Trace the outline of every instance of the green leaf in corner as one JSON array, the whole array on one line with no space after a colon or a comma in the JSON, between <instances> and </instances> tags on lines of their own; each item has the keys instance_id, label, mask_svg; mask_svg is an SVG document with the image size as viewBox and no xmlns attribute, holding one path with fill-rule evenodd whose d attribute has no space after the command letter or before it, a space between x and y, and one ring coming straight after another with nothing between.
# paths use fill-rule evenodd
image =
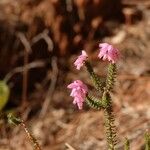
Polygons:
<instances>
[{"instance_id":1,"label":"green leaf in corner","mask_svg":"<svg viewBox=\"0 0 150 150\"><path fill-rule=\"evenodd\" d=\"M0 82L0 110L2 110L8 101L9 96L10 92L10 90L7 84L5 83L7 82L1 81Z\"/></svg>"}]
</instances>

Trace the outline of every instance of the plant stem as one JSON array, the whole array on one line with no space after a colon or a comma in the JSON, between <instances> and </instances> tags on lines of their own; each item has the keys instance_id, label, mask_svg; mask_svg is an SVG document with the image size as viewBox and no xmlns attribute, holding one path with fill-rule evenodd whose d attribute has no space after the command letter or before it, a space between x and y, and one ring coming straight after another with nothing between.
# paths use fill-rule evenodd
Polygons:
<instances>
[{"instance_id":1,"label":"plant stem","mask_svg":"<svg viewBox=\"0 0 150 150\"><path fill-rule=\"evenodd\" d=\"M115 128L116 130L114 123L115 119L114 118L112 105L112 101L109 93L105 93L104 91L103 97L102 99L104 104L105 104L104 112L105 120L106 136L107 138L108 150L115 150L116 140L116 133Z\"/></svg>"},{"instance_id":2,"label":"plant stem","mask_svg":"<svg viewBox=\"0 0 150 150\"><path fill-rule=\"evenodd\" d=\"M106 82L106 91L110 92L113 88L115 81L116 76L116 72L117 68L116 69L116 64L114 64L110 63L108 67L108 70Z\"/></svg>"},{"instance_id":3,"label":"plant stem","mask_svg":"<svg viewBox=\"0 0 150 150\"><path fill-rule=\"evenodd\" d=\"M115 150L115 149L116 139L115 141L116 134L114 130L115 126L114 125L114 120L113 116L112 111L111 109L113 108L109 107L108 108L104 110L105 116L105 120L106 134L107 138L108 148L110 150Z\"/></svg>"},{"instance_id":4,"label":"plant stem","mask_svg":"<svg viewBox=\"0 0 150 150\"><path fill-rule=\"evenodd\" d=\"M108 70L106 82L106 87L104 89L103 96L102 98L105 108L104 107L105 122L106 133L108 146L108 150L115 150L116 140L116 128L114 124L115 118L113 114L112 101L110 94L110 92L113 88L115 80L116 74L116 64L112 64L110 63L108 67Z\"/></svg>"},{"instance_id":5,"label":"plant stem","mask_svg":"<svg viewBox=\"0 0 150 150\"><path fill-rule=\"evenodd\" d=\"M103 91L103 84L100 78L99 77L94 71L90 63L91 62L86 62L85 65L88 72L94 85L97 90L102 91Z\"/></svg>"},{"instance_id":6,"label":"plant stem","mask_svg":"<svg viewBox=\"0 0 150 150\"><path fill-rule=\"evenodd\" d=\"M20 125L23 127L29 139L33 144L34 150L41 150L41 149L38 142L37 141L34 137L30 132L23 121L22 121Z\"/></svg>"}]
</instances>

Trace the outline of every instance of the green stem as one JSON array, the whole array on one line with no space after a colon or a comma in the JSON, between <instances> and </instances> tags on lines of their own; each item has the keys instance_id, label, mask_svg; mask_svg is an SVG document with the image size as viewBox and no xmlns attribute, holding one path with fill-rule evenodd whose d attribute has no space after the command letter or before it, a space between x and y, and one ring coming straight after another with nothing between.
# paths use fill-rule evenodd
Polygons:
<instances>
[{"instance_id":1,"label":"green stem","mask_svg":"<svg viewBox=\"0 0 150 150\"><path fill-rule=\"evenodd\" d=\"M90 106L91 108L99 110L103 108L103 104L102 101L101 101L94 97L89 95L89 93L86 97L86 102L88 106L89 104L89 108Z\"/></svg>"},{"instance_id":2,"label":"green stem","mask_svg":"<svg viewBox=\"0 0 150 150\"><path fill-rule=\"evenodd\" d=\"M105 104L106 102L107 106L104 110L105 120L106 135L107 137L108 150L115 150L116 140L116 132L115 130L116 128L114 124L114 120L115 120L114 118L112 106L112 103L110 95L107 93L105 95L104 93L103 100Z\"/></svg>"},{"instance_id":3,"label":"green stem","mask_svg":"<svg viewBox=\"0 0 150 150\"><path fill-rule=\"evenodd\" d=\"M114 124L115 118L113 114L112 101L111 97L109 93L113 88L115 80L116 74L116 64L114 64L110 63L108 67L108 70L106 82L106 87L104 89L102 100L104 104L105 108L104 110L105 120L105 124L106 132L108 147L109 150L115 150L116 140L116 128Z\"/></svg>"},{"instance_id":4,"label":"green stem","mask_svg":"<svg viewBox=\"0 0 150 150\"><path fill-rule=\"evenodd\" d=\"M103 86L103 84L101 80L97 74L95 74L95 73L90 63L91 62L86 62L85 65L89 74L94 85L96 89L100 91L104 91Z\"/></svg>"},{"instance_id":5,"label":"green stem","mask_svg":"<svg viewBox=\"0 0 150 150\"><path fill-rule=\"evenodd\" d=\"M116 64L114 64L110 63L108 67L108 70L106 82L106 90L107 92L111 91L114 85L116 76Z\"/></svg>"}]
</instances>

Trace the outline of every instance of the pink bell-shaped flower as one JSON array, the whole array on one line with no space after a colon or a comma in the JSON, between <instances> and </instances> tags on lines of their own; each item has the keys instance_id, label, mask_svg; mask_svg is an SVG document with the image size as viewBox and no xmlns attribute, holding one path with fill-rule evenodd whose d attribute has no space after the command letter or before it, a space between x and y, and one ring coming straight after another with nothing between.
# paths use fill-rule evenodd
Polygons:
<instances>
[{"instance_id":1,"label":"pink bell-shaped flower","mask_svg":"<svg viewBox=\"0 0 150 150\"><path fill-rule=\"evenodd\" d=\"M116 61L117 61L119 57L119 53L118 49L115 48L111 45L107 43L100 43L99 45L100 51L98 56L101 60L102 57L103 60L107 60L111 62L112 63L116 63Z\"/></svg>"},{"instance_id":2,"label":"pink bell-shaped flower","mask_svg":"<svg viewBox=\"0 0 150 150\"><path fill-rule=\"evenodd\" d=\"M84 100L85 102L86 95L88 91L88 90L87 86L81 81L79 80L77 80L67 86L67 88L72 89L70 96L72 96L74 98L73 103L73 104L77 104L78 108L81 109L82 109L83 105Z\"/></svg>"},{"instance_id":3,"label":"pink bell-shaped flower","mask_svg":"<svg viewBox=\"0 0 150 150\"><path fill-rule=\"evenodd\" d=\"M81 70L80 69L84 64L88 57L86 52L83 50L82 49L82 54L79 56L78 57L74 63L74 65L75 65L77 70Z\"/></svg>"}]
</instances>

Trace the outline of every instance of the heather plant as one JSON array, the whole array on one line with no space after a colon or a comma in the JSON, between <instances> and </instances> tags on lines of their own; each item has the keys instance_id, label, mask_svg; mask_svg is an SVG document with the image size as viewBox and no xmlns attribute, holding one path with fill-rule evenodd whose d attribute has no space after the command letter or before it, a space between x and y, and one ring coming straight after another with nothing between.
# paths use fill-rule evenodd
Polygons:
<instances>
[{"instance_id":1,"label":"heather plant","mask_svg":"<svg viewBox=\"0 0 150 150\"><path fill-rule=\"evenodd\" d=\"M111 45L107 43L103 43L99 44L99 51L98 58L108 62L107 73L105 80L106 81L103 80L95 73L93 68L88 58L86 51L82 50L82 54L78 57L74 63L75 66L77 70L80 70L84 65L92 81L94 87L96 91L102 93L99 95L103 95L100 97L96 97L90 94L91 93L88 88L87 85L80 80L77 80L68 85L68 88L72 90L70 96L73 97L73 104L77 105L79 109L83 108L84 101L91 108L98 110L102 110L104 112L105 126L105 131L107 139L107 144L108 150L115 150L117 142L116 137L116 128L114 123L115 119L112 104L111 91L113 90L116 77L116 72L117 68L116 64L118 59L119 59L119 51ZM146 143L145 150L150 150L150 146L149 141L150 141L150 137L147 133L146 136ZM130 148L130 144L128 139L126 138L124 146L124 150L129 150Z\"/></svg>"},{"instance_id":2,"label":"heather plant","mask_svg":"<svg viewBox=\"0 0 150 150\"><path fill-rule=\"evenodd\" d=\"M101 59L106 60L109 62L107 76L105 82L103 82L99 76L95 73L88 59L88 56L84 50L83 49L82 53L77 59L74 63L75 67L79 71L84 64L92 80L94 86L97 91L102 93L102 96L97 98L90 94L88 93L90 93L87 87L82 81L78 80L77 80L70 84L68 86L69 89L72 89L70 96L74 97L73 104L77 104L78 108L81 109L83 108L83 103L85 102L92 108L104 111L105 121L106 134L107 138L108 148L109 150L113 150L115 149L116 141L116 134L114 122L114 117L113 112L111 95L110 93L113 88L116 76L116 61L117 61L119 57L119 53L118 49L114 48L113 46L106 43L101 43L103 44L99 44L100 50L98 57Z\"/></svg>"}]
</instances>

